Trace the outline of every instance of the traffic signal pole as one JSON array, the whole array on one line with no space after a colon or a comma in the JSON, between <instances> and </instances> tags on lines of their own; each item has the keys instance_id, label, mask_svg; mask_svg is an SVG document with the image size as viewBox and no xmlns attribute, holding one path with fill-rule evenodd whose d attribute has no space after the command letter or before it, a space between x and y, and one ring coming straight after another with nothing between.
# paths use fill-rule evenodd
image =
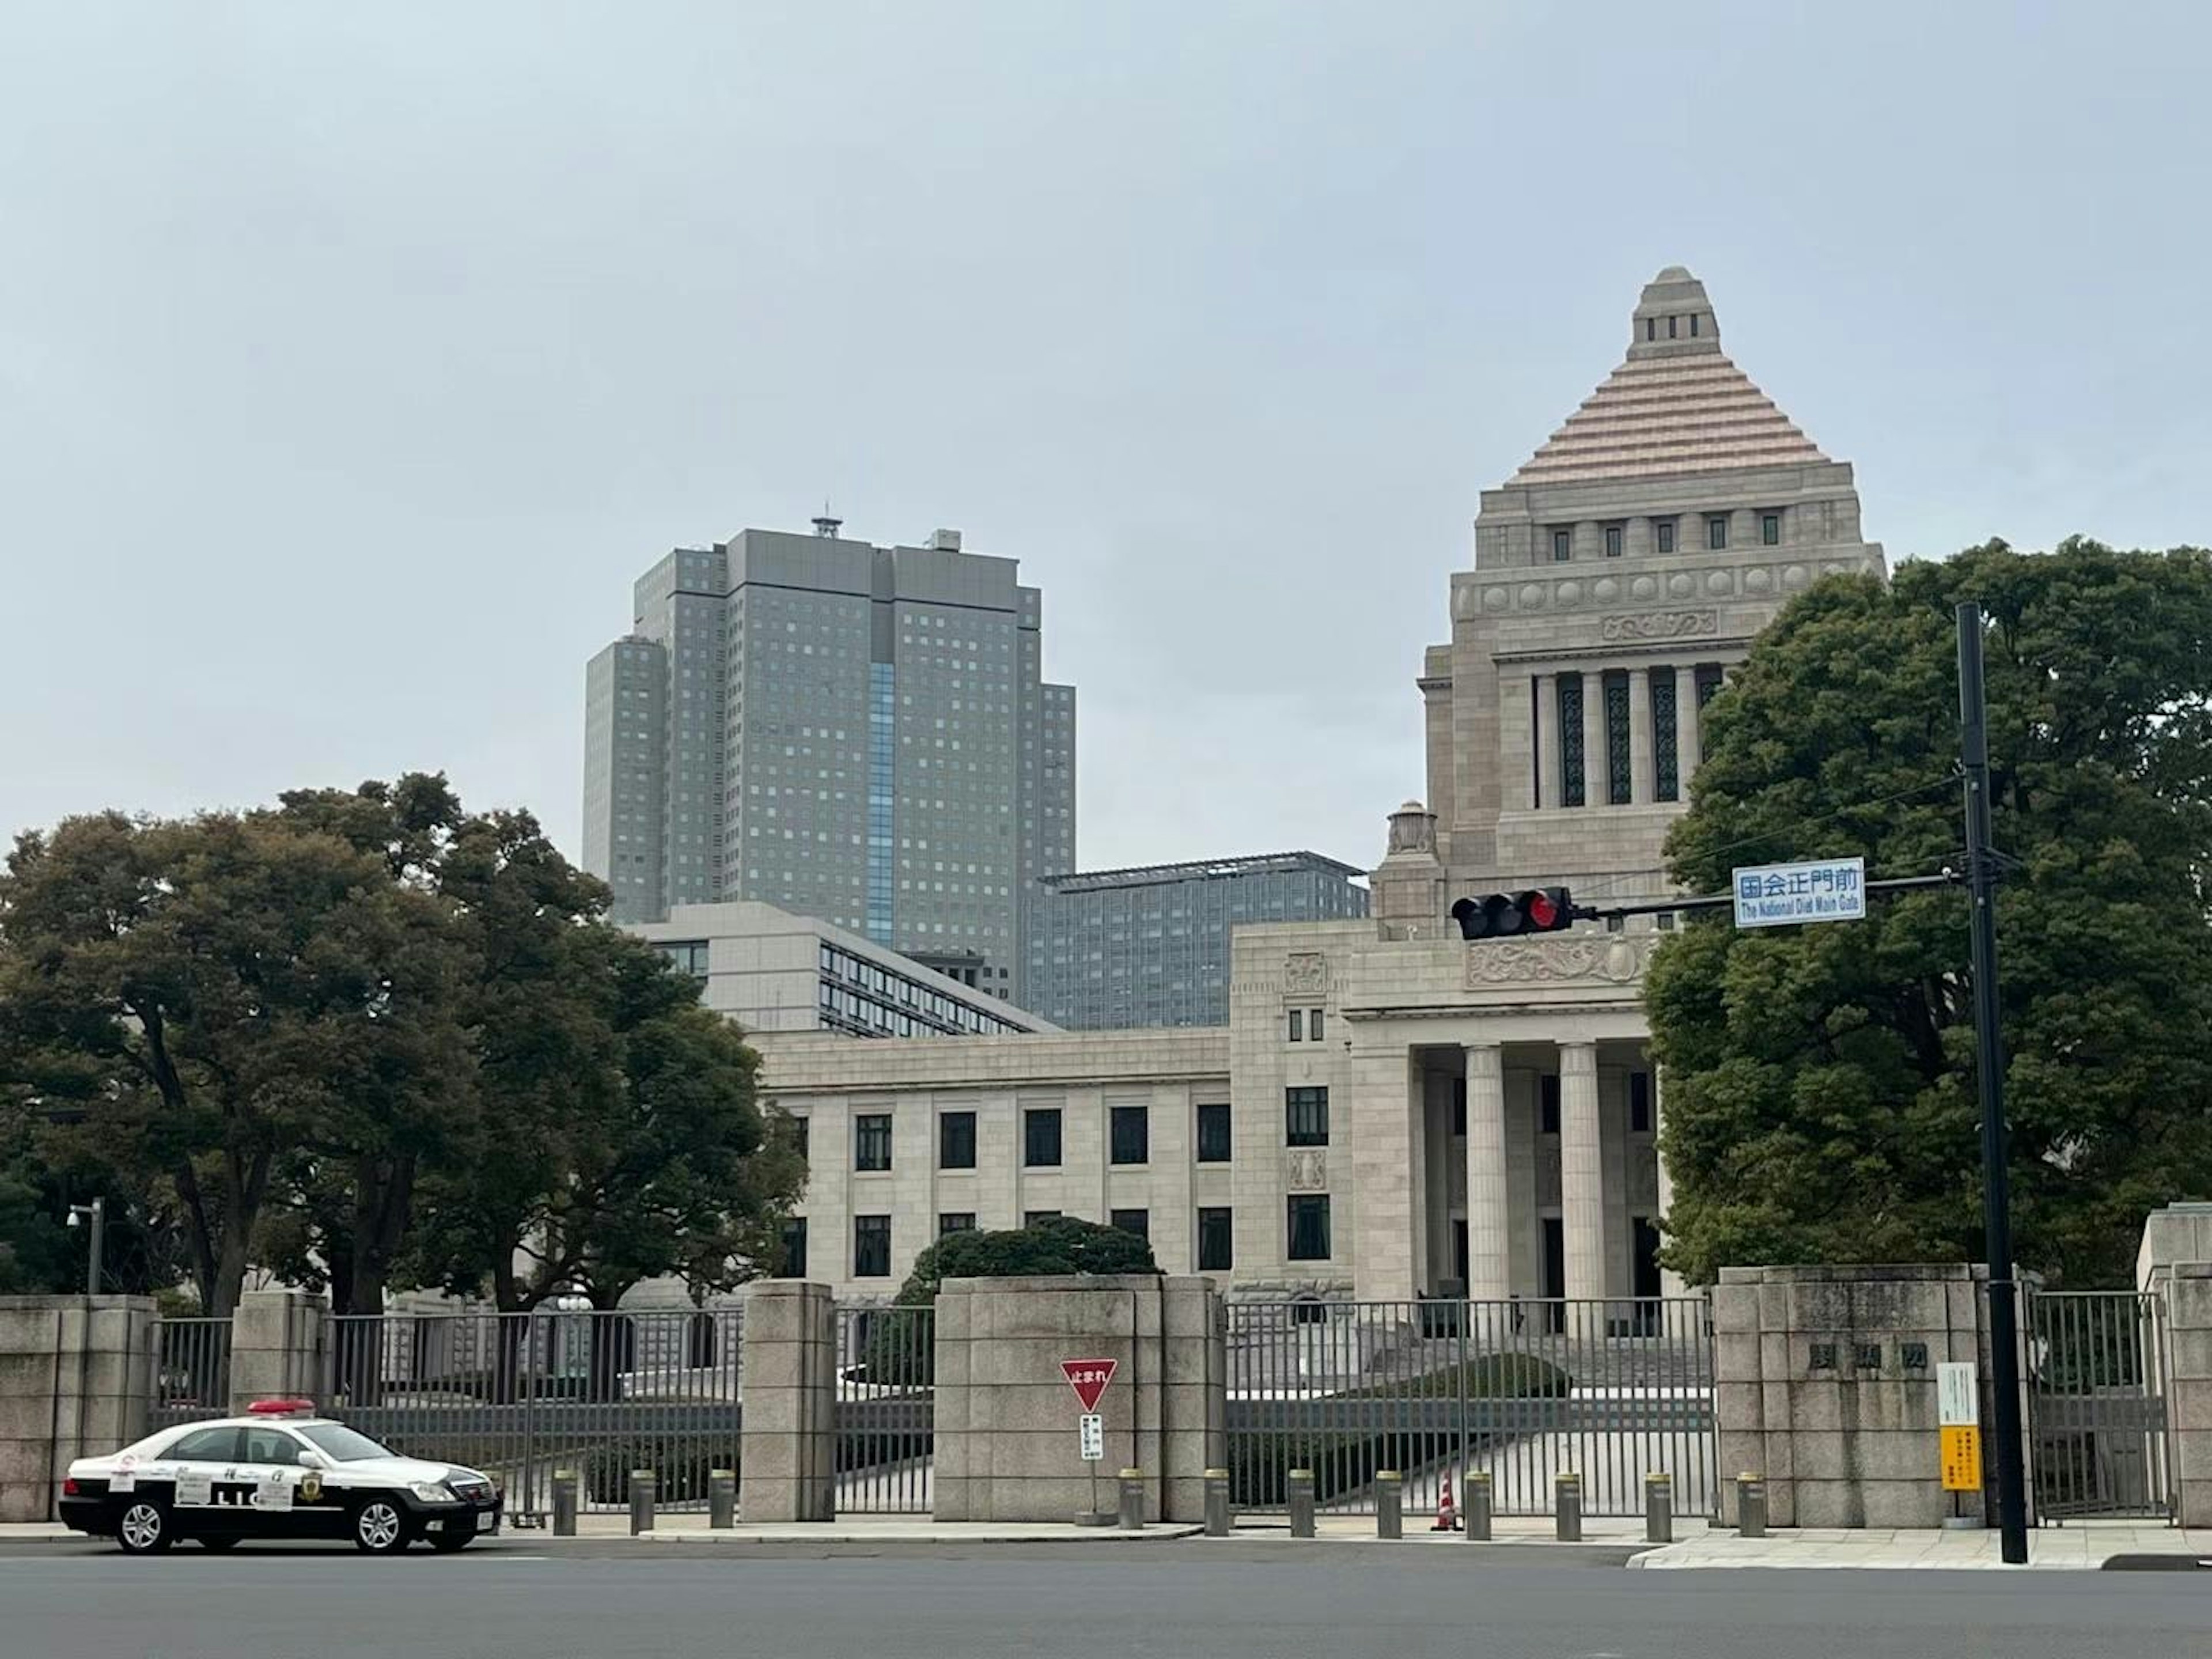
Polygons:
<instances>
[{"instance_id":1,"label":"traffic signal pole","mask_svg":"<svg viewBox=\"0 0 2212 1659\"><path fill-rule=\"evenodd\" d=\"M2002 1097L2005 1061L2000 1026L1995 908L1996 873L1991 830L1983 653L1983 616L1978 601L1967 600L1956 608L1974 1020L1976 1029L1994 1394L1995 1455L2002 1558L2008 1565L2027 1562L2017 1302L2010 1231L2007 1132Z\"/></svg>"}]
</instances>

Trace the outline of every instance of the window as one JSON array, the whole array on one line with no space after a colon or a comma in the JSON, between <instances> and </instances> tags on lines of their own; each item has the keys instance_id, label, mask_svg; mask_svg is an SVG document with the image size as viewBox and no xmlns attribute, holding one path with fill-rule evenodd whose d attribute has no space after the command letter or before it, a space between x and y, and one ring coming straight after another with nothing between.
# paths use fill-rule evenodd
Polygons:
<instances>
[{"instance_id":1,"label":"window","mask_svg":"<svg viewBox=\"0 0 2212 1659\"><path fill-rule=\"evenodd\" d=\"M1197 1270L1200 1272L1231 1272L1233 1266L1233 1223L1231 1207L1200 1207L1197 1213L1198 1234Z\"/></svg>"},{"instance_id":2,"label":"window","mask_svg":"<svg viewBox=\"0 0 2212 1659\"><path fill-rule=\"evenodd\" d=\"M1689 320L1691 337L1697 337L1699 334L1700 313L1691 313Z\"/></svg>"},{"instance_id":3,"label":"window","mask_svg":"<svg viewBox=\"0 0 2212 1659\"><path fill-rule=\"evenodd\" d=\"M1667 932L1674 931L1676 924L1675 914L1669 912L1662 912L1655 916L1655 923L1657 931Z\"/></svg>"},{"instance_id":4,"label":"window","mask_svg":"<svg viewBox=\"0 0 2212 1659\"><path fill-rule=\"evenodd\" d=\"M1227 1163L1232 1160L1232 1140L1231 1108L1228 1103L1200 1103L1197 1109L1197 1161L1200 1163Z\"/></svg>"},{"instance_id":5,"label":"window","mask_svg":"<svg viewBox=\"0 0 2212 1659\"><path fill-rule=\"evenodd\" d=\"M1571 561L1571 528L1559 527L1552 530L1552 550L1553 562L1561 562Z\"/></svg>"},{"instance_id":6,"label":"window","mask_svg":"<svg viewBox=\"0 0 2212 1659\"><path fill-rule=\"evenodd\" d=\"M1056 1209L1042 1209L1024 1212L1024 1227L1032 1227L1044 1221L1059 1218L1062 1212Z\"/></svg>"},{"instance_id":7,"label":"window","mask_svg":"<svg viewBox=\"0 0 2212 1659\"><path fill-rule=\"evenodd\" d=\"M1673 554L1675 550L1676 523L1672 520L1655 520L1656 550L1660 554Z\"/></svg>"},{"instance_id":8,"label":"window","mask_svg":"<svg viewBox=\"0 0 2212 1659\"><path fill-rule=\"evenodd\" d=\"M1723 550L1729 546L1729 520L1726 515L1713 515L1706 519L1708 548L1712 550Z\"/></svg>"},{"instance_id":9,"label":"window","mask_svg":"<svg viewBox=\"0 0 2212 1659\"><path fill-rule=\"evenodd\" d=\"M1452 1102L1451 1135L1464 1138L1468 1132L1467 1102L1467 1079L1463 1077L1452 1079Z\"/></svg>"},{"instance_id":10,"label":"window","mask_svg":"<svg viewBox=\"0 0 2212 1659\"><path fill-rule=\"evenodd\" d=\"M1638 1071L1629 1073L1629 1127L1632 1133L1647 1133L1652 1131L1650 1074L1647 1072Z\"/></svg>"},{"instance_id":11,"label":"window","mask_svg":"<svg viewBox=\"0 0 2212 1659\"><path fill-rule=\"evenodd\" d=\"M1149 1212L1145 1208L1115 1209L1110 1212L1109 1224L1115 1229L1125 1231L1142 1239L1149 1240Z\"/></svg>"},{"instance_id":12,"label":"window","mask_svg":"<svg viewBox=\"0 0 2212 1659\"><path fill-rule=\"evenodd\" d=\"M1540 1133L1555 1135L1560 1133L1560 1078L1556 1073L1540 1076Z\"/></svg>"},{"instance_id":13,"label":"window","mask_svg":"<svg viewBox=\"0 0 2212 1659\"><path fill-rule=\"evenodd\" d=\"M166 1459L187 1462L234 1463L239 1461L237 1449L240 1431L235 1426L198 1431L187 1435L167 1448L161 1455Z\"/></svg>"},{"instance_id":14,"label":"window","mask_svg":"<svg viewBox=\"0 0 2212 1659\"><path fill-rule=\"evenodd\" d=\"M973 1170L976 1165L976 1115L973 1110L944 1111L939 1117L939 1167L943 1170Z\"/></svg>"},{"instance_id":15,"label":"window","mask_svg":"<svg viewBox=\"0 0 2212 1659\"><path fill-rule=\"evenodd\" d=\"M1763 544L1771 546L1778 544L1780 541L1780 517L1778 514L1765 514L1761 516L1761 540Z\"/></svg>"},{"instance_id":16,"label":"window","mask_svg":"<svg viewBox=\"0 0 2212 1659\"><path fill-rule=\"evenodd\" d=\"M1679 337L1679 316L1670 315L1668 319L1668 333L1670 339Z\"/></svg>"},{"instance_id":17,"label":"window","mask_svg":"<svg viewBox=\"0 0 2212 1659\"><path fill-rule=\"evenodd\" d=\"M1317 1042L1322 1041L1324 1028L1324 1009L1316 1008L1308 1011L1308 1024L1310 1041Z\"/></svg>"},{"instance_id":18,"label":"window","mask_svg":"<svg viewBox=\"0 0 2212 1659\"><path fill-rule=\"evenodd\" d=\"M854 1278L889 1277L890 1270L890 1217L887 1215L858 1215L854 1216Z\"/></svg>"},{"instance_id":19,"label":"window","mask_svg":"<svg viewBox=\"0 0 2212 1659\"><path fill-rule=\"evenodd\" d=\"M1294 1195L1288 1199L1288 1259L1294 1261L1329 1260L1330 1255L1330 1199L1325 1195Z\"/></svg>"},{"instance_id":20,"label":"window","mask_svg":"<svg viewBox=\"0 0 2212 1659\"><path fill-rule=\"evenodd\" d=\"M1586 801L1583 682L1580 674L1563 673L1557 676L1561 777L1561 805L1571 807L1583 806Z\"/></svg>"},{"instance_id":21,"label":"window","mask_svg":"<svg viewBox=\"0 0 2212 1659\"><path fill-rule=\"evenodd\" d=\"M1604 531L1604 556L1608 558L1618 558L1623 556L1625 536L1625 526L1619 525L1607 525Z\"/></svg>"},{"instance_id":22,"label":"window","mask_svg":"<svg viewBox=\"0 0 2212 1659\"><path fill-rule=\"evenodd\" d=\"M779 1276L792 1279L805 1279L807 1273L807 1219L802 1216L787 1218L782 1232L782 1256Z\"/></svg>"},{"instance_id":23,"label":"window","mask_svg":"<svg viewBox=\"0 0 2212 1659\"><path fill-rule=\"evenodd\" d=\"M1676 674L1672 666L1655 666L1649 671L1655 763L1655 799L1662 801L1674 801L1680 797Z\"/></svg>"},{"instance_id":24,"label":"window","mask_svg":"<svg viewBox=\"0 0 2212 1659\"><path fill-rule=\"evenodd\" d=\"M975 1230L976 1216L975 1212L941 1212L938 1218L938 1235L941 1238L951 1234Z\"/></svg>"},{"instance_id":25,"label":"window","mask_svg":"<svg viewBox=\"0 0 2212 1659\"><path fill-rule=\"evenodd\" d=\"M1698 709L1702 710L1721 688L1723 682L1723 671L1719 665L1698 665L1693 672Z\"/></svg>"},{"instance_id":26,"label":"window","mask_svg":"<svg viewBox=\"0 0 2212 1659\"><path fill-rule=\"evenodd\" d=\"M1062 1162L1062 1111L1059 1109L1030 1109L1024 1110L1024 1163L1027 1167L1058 1167Z\"/></svg>"},{"instance_id":27,"label":"window","mask_svg":"<svg viewBox=\"0 0 2212 1659\"><path fill-rule=\"evenodd\" d=\"M1647 342L1656 341L1656 317L1647 317L1644 320L1644 337Z\"/></svg>"},{"instance_id":28,"label":"window","mask_svg":"<svg viewBox=\"0 0 2212 1659\"><path fill-rule=\"evenodd\" d=\"M800 1115L791 1119L793 1142L804 1162L809 1158L811 1149L811 1116Z\"/></svg>"},{"instance_id":29,"label":"window","mask_svg":"<svg viewBox=\"0 0 2212 1659\"><path fill-rule=\"evenodd\" d=\"M1115 1164L1142 1164L1149 1162L1149 1110L1146 1106L1114 1106L1110 1111L1110 1162Z\"/></svg>"},{"instance_id":30,"label":"window","mask_svg":"<svg viewBox=\"0 0 2212 1659\"><path fill-rule=\"evenodd\" d=\"M1613 805L1630 804L1632 795L1632 762L1629 680L1626 672L1610 670L1602 678L1607 735L1608 799Z\"/></svg>"},{"instance_id":31,"label":"window","mask_svg":"<svg viewBox=\"0 0 2212 1659\"><path fill-rule=\"evenodd\" d=\"M1303 1010L1291 1009L1286 1012L1288 1042L1296 1042L1303 1041Z\"/></svg>"},{"instance_id":32,"label":"window","mask_svg":"<svg viewBox=\"0 0 2212 1659\"><path fill-rule=\"evenodd\" d=\"M1329 1144L1328 1124L1328 1091L1325 1086L1286 1088L1286 1144L1291 1147L1325 1147Z\"/></svg>"},{"instance_id":33,"label":"window","mask_svg":"<svg viewBox=\"0 0 2212 1659\"><path fill-rule=\"evenodd\" d=\"M696 977L703 979L708 976L708 944L704 940L666 943L659 947L675 967Z\"/></svg>"},{"instance_id":34,"label":"window","mask_svg":"<svg viewBox=\"0 0 2212 1659\"><path fill-rule=\"evenodd\" d=\"M854 1117L855 1170L861 1172L887 1171L892 1168L892 1119L890 1114L860 1114Z\"/></svg>"}]
</instances>

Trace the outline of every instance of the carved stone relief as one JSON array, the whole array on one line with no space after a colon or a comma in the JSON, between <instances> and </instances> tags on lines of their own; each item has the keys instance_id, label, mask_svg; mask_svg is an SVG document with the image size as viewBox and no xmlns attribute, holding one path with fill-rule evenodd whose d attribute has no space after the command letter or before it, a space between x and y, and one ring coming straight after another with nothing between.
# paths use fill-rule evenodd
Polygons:
<instances>
[{"instance_id":1,"label":"carved stone relief","mask_svg":"<svg viewBox=\"0 0 2212 1659\"><path fill-rule=\"evenodd\" d=\"M1712 610L1692 610L1609 616L1600 620L1600 636L1607 641L1662 640L1717 634L1718 613Z\"/></svg>"},{"instance_id":2,"label":"carved stone relief","mask_svg":"<svg viewBox=\"0 0 2212 1659\"><path fill-rule=\"evenodd\" d=\"M1321 994L1326 992L1328 981L1327 958L1319 952L1294 952L1285 957L1283 984L1285 993L1304 995Z\"/></svg>"},{"instance_id":3,"label":"carved stone relief","mask_svg":"<svg viewBox=\"0 0 2212 1659\"><path fill-rule=\"evenodd\" d=\"M1530 982L1547 983L1586 981L1614 984L1631 983L1642 974L1651 945L1650 937L1621 934L1578 934L1563 938L1470 944L1468 949L1467 983L1471 987Z\"/></svg>"},{"instance_id":4,"label":"carved stone relief","mask_svg":"<svg viewBox=\"0 0 2212 1659\"><path fill-rule=\"evenodd\" d=\"M1325 1192L1328 1186L1326 1153L1322 1149L1297 1149L1288 1152L1285 1160L1285 1179L1288 1190L1294 1193Z\"/></svg>"}]
</instances>

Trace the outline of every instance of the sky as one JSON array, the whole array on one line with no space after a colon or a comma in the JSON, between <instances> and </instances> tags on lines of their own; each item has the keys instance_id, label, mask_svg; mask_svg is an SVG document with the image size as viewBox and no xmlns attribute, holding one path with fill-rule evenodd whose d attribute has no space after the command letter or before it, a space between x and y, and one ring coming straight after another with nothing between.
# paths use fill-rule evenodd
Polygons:
<instances>
[{"instance_id":1,"label":"sky","mask_svg":"<svg viewBox=\"0 0 2212 1659\"><path fill-rule=\"evenodd\" d=\"M0 836L103 806L167 814L270 800L280 789L444 769L471 805L527 805L580 854L584 662L629 626L631 580L668 549L805 524L829 500L851 536L890 545L952 526L1044 591L1046 675L1079 687L1079 862L1088 868L1302 848L1372 865L1390 808L1425 789L1416 672L1438 641L1477 508L1620 360L1639 286L1677 262L1706 281L1729 352L1830 455L1855 463L1869 532L1892 556L1939 556L1993 535L2033 548L2079 531L2124 546L2212 542L2211 125L2201 114L2212 8L2193 3L1454 3L1095 0L302 5L201 3L12 8L0 76Z\"/></svg>"}]
</instances>

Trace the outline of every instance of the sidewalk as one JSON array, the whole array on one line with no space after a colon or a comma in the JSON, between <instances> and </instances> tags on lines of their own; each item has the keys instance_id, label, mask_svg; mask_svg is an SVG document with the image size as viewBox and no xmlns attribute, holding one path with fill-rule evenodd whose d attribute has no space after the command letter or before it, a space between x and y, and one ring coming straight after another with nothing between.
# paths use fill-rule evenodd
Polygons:
<instances>
[{"instance_id":1,"label":"sidewalk","mask_svg":"<svg viewBox=\"0 0 2212 1659\"><path fill-rule=\"evenodd\" d=\"M1601 1547L1616 1552L1626 1546L1648 1550L1644 1520L1632 1517L1585 1517L1579 1545L1559 1542L1553 1519L1541 1516L1502 1516L1494 1518L1490 1544L1568 1550L1586 1547ZM1378 1541L1376 1518L1372 1516L1323 1515L1316 1517L1315 1542ZM1402 1540L1392 1541L1393 1547L1425 1544L1437 1547L1466 1547L1470 1542L1463 1531L1437 1532L1431 1530L1433 1515L1407 1515ZM1231 1536L1239 1542L1293 1541L1284 1517L1245 1517L1241 1520ZM1705 1534L1706 1524L1702 1519L1676 1520L1675 1538L1683 1540Z\"/></svg>"},{"instance_id":2,"label":"sidewalk","mask_svg":"<svg viewBox=\"0 0 2212 1659\"><path fill-rule=\"evenodd\" d=\"M1730 1531L1711 1530L1638 1555L1628 1565L1644 1569L1778 1568L1803 1569L1867 1568L1948 1570L2096 1570L2117 1556L2142 1556L2212 1560L2212 1530L2179 1528L2147 1522L2094 1522L2029 1531L2029 1561L2024 1568L2010 1568L2000 1559L1999 1534L1995 1529L1774 1529L1765 1539L1745 1539Z\"/></svg>"}]
</instances>

